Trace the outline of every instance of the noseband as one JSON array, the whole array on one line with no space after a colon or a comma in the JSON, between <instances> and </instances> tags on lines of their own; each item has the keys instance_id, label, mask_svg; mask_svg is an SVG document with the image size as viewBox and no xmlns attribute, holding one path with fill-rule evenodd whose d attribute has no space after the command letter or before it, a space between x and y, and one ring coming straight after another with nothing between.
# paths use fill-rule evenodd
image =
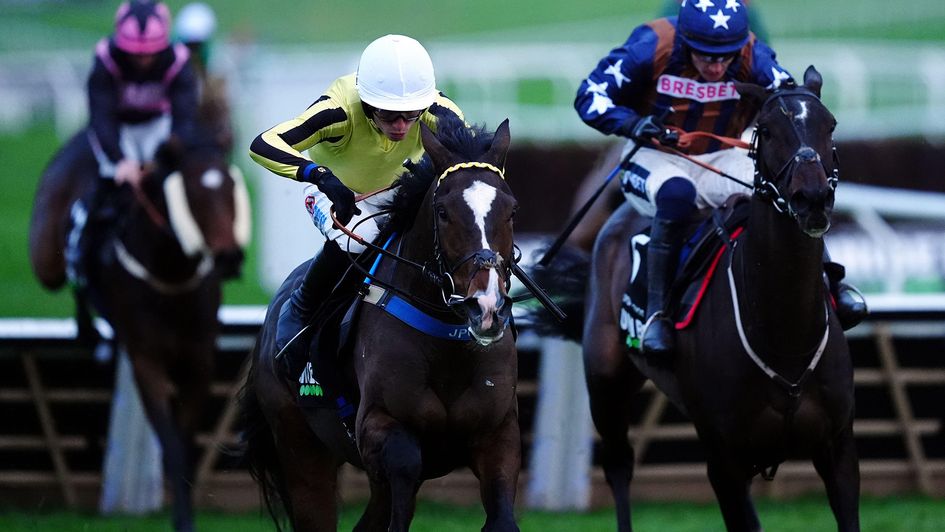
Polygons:
<instances>
[{"instance_id":1,"label":"noseband","mask_svg":"<svg viewBox=\"0 0 945 532\"><path fill-rule=\"evenodd\" d=\"M797 214L793 212L788 200L783 197L777 185L782 180L786 179L785 185L789 185L799 165L813 163L819 163L829 177L827 181L831 190L835 190L839 181L839 161L836 146L831 146L832 150L833 170L827 168L820 154L806 143L794 120L789 119L791 126L798 143L798 147L793 156L787 160L775 174L772 179L767 178L761 170L762 155L762 144L759 137L757 125L753 131L749 155L755 161L754 182L754 192L760 197L770 202L777 211L796 218ZM782 114L791 118L784 102L784 97L804 97L811 98L820 103L819 98L807 89L799 88L794 88L777 92L768 97L760 108L765 109L771 102L776 102Z\"/></svg>"}]
</instances>

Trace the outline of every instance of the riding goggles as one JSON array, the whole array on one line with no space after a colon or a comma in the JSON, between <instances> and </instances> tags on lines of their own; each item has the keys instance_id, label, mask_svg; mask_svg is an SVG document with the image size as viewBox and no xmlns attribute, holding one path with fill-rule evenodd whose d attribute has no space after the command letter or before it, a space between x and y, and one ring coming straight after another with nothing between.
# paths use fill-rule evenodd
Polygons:
<instances>
[{"instance_id":1,"label":"riding goggles","mask_svg":"<svg viewBox=\"0 0 945 532\"><path fill-rule=\"evenodd\" d=\"M693 51L692 53L692 57L697 60L701 62L712 64L717 64L724 63L733 59L736 54L725 54L721 55L711 54L705 54Z\"/></svg>"},{"instance_id":2,"label":"riding goggles","mask_svg":"<svg viewBox=\"0 0 945 532\"><path fill-rule=\"evenodd\" d=\"M391 111L378 109L374 109L374 117L386 123L393 123L398 119L402 119L407 122L412 122L418 120L422 114L427 110L425 109L414 111Z\"/></svg>"}]
</instances>

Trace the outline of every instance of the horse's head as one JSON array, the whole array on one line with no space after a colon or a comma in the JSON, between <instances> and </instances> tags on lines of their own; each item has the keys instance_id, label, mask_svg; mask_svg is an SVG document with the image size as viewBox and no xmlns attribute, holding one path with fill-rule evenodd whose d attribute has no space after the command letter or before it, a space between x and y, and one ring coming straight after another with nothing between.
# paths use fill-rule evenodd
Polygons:
<instances>
[{"instance_id":1,"label":"horse's head","mask_svg":"<svg viewBox=\"0 0 945 532\"><path fill-rule=\"evenodd\" d=\"M202 256L213 258L216 271L223 278L231 278L239 275L243 257L243 249L250 239L250 204L243 177L239 169L229 164L227 158L229 137L207 131L207 136L199 136L200 142L183 143L175 138L162 146L156 158L158 169L155 175L163 175L163 196L166 203L167 221L185 254L192 257Z\"/></svg>"},{"instance_id":2,"label":"horse's head","mask_svg":"<svg viewBox=\"0 0 945 532\"><path fill-rule=\"evenodd\" d=\"M770 201L776 209L794 217L803 233L819 239L829 229L838 178L838 168L832 135L837 121L820 99L822 77L812 65L804 72L804 86L790 86L770 91L756 85L737 83L737 90L742 96L760 105L760 109L752 148L755 159L755 194Z\"/></svg>"},{"instance_id":3,"label":"horse's head","mask_svg":"<svg viewBox=\"0 0 945 532\"><path fill-rule=\"evenodd\" d=\"M507 293L513 258L513 218L518 205L505 179L503 170L510 140L507 119L498 128L487 151L473 162L447 149L430 129L421 123L422 142L438 177L432 186L431 203L436 255L445 283L444 294L450 307L467 320L470 332L480 344L487 345L501 338L510 318L512 302Z\"/></svg>"}]
</instances>

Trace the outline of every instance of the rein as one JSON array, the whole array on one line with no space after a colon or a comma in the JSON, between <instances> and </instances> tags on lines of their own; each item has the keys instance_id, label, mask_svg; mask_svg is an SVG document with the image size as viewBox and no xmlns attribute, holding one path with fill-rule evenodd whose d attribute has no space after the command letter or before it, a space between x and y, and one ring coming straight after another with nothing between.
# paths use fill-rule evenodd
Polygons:
<instances>
[{"instance_id":1,"label":"rein","mask_svg":"<svg viewBox=\"0 0 945 532\"><path fill-rule=\"evenodd\" d=\"M134 194L137 202L141 205L150 219L159 229L167 229L168 225L168 221L160 212L150 199L139 186L133 185L132 188Z\"/></svg>"},{"instance_id":2,"label":"rein","mask_svg":"<svg viewBox=\"0 0 945 532\"><path fill-rule=\"evenodd\" d=\"M699 160L672 146L661 144L657 139L651 139L651 141L656 148L662 151L676 155L685 159L694 164L750 189L754 187L751 184L735 177L714 166ZM733 147L737 147L749 149L750 145L739 139L721 136L705 132L697 131L679 133L680 140L678 144L684 148L688 147L697 138L711 138ZM679 132L684 130L674 126L669 129Z\"/></svg>"},{"instance_id":3,"label":"rein","mask_svg":"<svg viewBox=\"0 0 945 532\"><path fill-rule=\"evenodd\" d=\"M498 269L502 258L492 250L481 249L471 253L451 267L443 259L440 249L438 225L436 216L433 217L434 228L434 257L435 271L425 264L420 264L402 257L398 254L366 240L342 224L337 218L333 206L329 210L334 226L351 239L379 254L390 258L420 271L422 277L440 289L445 304L450 310L466 298L455 293L456 286L452 274L460 267L471 260L481 269ZM437 179L436 187L453 172L464 169L477 168L488 170L496 174L504 180L505 176L503 170L489 163L473 161L455 164L442 172ZM411 297L386 283L382 283L373 276L371 272L363 272L373 281L383 284L387 289L400 293L407 297ZM374 195L390 189L397 185L393 185L376 191L357 196L355 201L360 201ZM503 277L503 281L508 282L511 276L510 270L508 269ZM385 214L380 212L373 216Z\"/></svg>"},{"instance_id":4,"label":"rein","mask_svg":"<svg viewBox=\"0 0 945 532\"><path fill-rule=\"evenodd\" d=\"M755 160L754 184L747 183L707 163L701 161L673 146L661 144L657 139L651 139L652 144L659 150L679 156L694 164L750 189L770 202L778 212L795 216L790 207L789 202L782 197L775 184L782 176L791 172L800 164L816 162L821 165L828 176L828 184L835 190L839 181L839 160L836 147L832 146L833 169L828 169L819 153L805 143L793 120L790 120L791 125L799 144L794 156L784 163L781 168L774 176L774 181L763 176L760 167L760 146L757 125L753 131L751 140L748 144L740 139L722 136L707 132L699 131L687 132L676 126L667 127L679 135L678 146L684 149L690 146L695 139L706 138L716 140L726 145L750 150L748 156ZM782 113L788 115L782 100L787 96L808 97L820 101L816 95L805 89L796 88L779 91L771 95L762 103L762 110L773 100L777 100Z\"/></svg>"}]
</instances>

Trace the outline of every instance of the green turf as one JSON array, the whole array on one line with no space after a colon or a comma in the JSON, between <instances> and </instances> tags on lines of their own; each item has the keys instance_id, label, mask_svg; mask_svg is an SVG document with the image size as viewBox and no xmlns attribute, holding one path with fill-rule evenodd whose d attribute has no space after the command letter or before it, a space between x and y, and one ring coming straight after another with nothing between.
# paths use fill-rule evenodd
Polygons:
<instances>
[{"instance_id":1,"label":"green turf","mask_svg":"<svg viewBox=\"0 0 945 532\"><path fill-rule=\"evenodd\" d=\"M589 3L566 0L494 0L431 2L422 0L334 2L299 2L295 0L208 0L216 10L222 34L237 40L274 43L366 42L384 33L403 33L425 40L477 39L520 40L607 40L624 38L632 27L662 12L668 0L599 0ZM772 40L809 37L870 38L942 41L945 37L945 3L940 0L914 0L893 6L887 0L764 0L754 4ZM28 50L76 46L85 48L109 31L116 1L71 0L67 2L49 0L30 2L3 2L4 16L0 18L0 50ZM167 4L175 12L185 0L167 0Z\"/></svg>"},{"instance_id":2,"label":"green turf","mask_svg":"<svg viewBox=\"0 0 945 532\"><path fill-rule=\"evenodd\" d=\"M0 255L0 292L4 296L0 306L0 317L8 317L29 315L70 316L72 307L70 298L66 293L53 294L43 289L33 275L29 264L27 243L29 219L32 207L33 197L40 174L48 159L60 145L51 124L38 124L17 135L0 135L0 158L4 167L0 174Z\"/></svg>"},{"instance_id":3,"label":"green turf","mask_svg":"<svg viewBox=\"0 0 945 532\"><path fill-rule=\"evenodd\" d=\"M68 513L36 513L0 512L0 528L6 532L28 532L54 530L58 532L154 532L168 530L169 516L165 513L144 517L102 517L90 514ZM940 500L918 497L864 498L861 502L861 523L863 532L940 532L945 524L945 504ZM678 532L722 532L724 527L716 504L660 503L641 503L634 506L634 522L638 530ZM758 506L759 515L766 530L781 532L804 532L834 530L836 526L825 500L817 496L788 501L759 501ZM517 521L523 532L609 531L615 529L613 511L608 508L585 513L560 513L518 510ZM484 521L484 513L480 507L460 507L431 503L420 503L411 528L413 532L442 532L479 530ZM275 530L270 521L256 512L240 515L202 512L196 519L201 532L250 532ZM346 507L341 517L339 530L351 530L360 514L361 506Z\"/></svg>"}]
</instances>

